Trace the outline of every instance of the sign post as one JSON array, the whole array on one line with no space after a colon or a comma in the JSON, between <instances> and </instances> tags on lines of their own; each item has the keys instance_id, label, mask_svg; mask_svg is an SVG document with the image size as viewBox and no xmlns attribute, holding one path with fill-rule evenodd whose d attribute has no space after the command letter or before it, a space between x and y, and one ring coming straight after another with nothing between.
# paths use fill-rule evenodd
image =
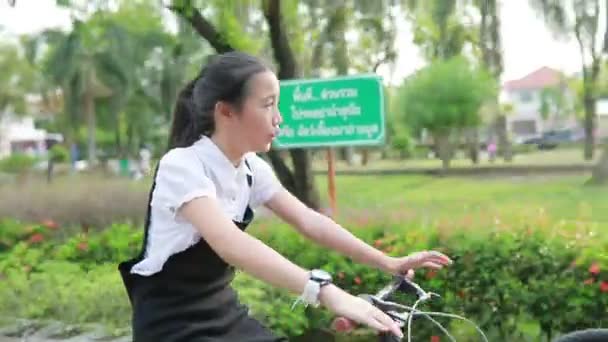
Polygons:
<instances>
[{"instance_id":1,"label":"sign post","mask_svg":"<svg viewBox=\"0 0 608 342\"><path fill-rule=\"evenodd\" d=\"M335 167L333 151L331 147L342 146L371 146L384 144L385 138L385 113L383 89L380 76L375 75L355 75L342 77L315 79L301 79L281 81L281 87L279 109L283 117L280 132L273 144L276 149L318 147L327 147L328 173L328 190L333 216L336 212L335 179Z\"/></svg>"}]
</instances>

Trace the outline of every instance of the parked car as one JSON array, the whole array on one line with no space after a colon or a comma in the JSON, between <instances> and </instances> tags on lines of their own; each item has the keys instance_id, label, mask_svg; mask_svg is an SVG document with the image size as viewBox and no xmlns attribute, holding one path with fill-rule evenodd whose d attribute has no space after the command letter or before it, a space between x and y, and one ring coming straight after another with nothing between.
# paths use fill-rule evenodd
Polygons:
<instances>
[{"instance_id":1,"label":"parked car","mask_svg":"<svg viewBox=\"0 0 608 342\"><path fill-rule=\"evenodd\" d=\"M536 136L531 136L523 137L515 139L515 144L534 145L536 145L541 141L542 137L543 136L540 135Z\"/></svg>"},{"instance_id":2,"label":"parked car","mask_svg":"<svg viewBox=\"0 0 608 342\"><path fill-rule=\"evenodd\" d=\"M561 130L555 130L544 132L538 140L534 142L538 147L539 149L543 150L556 148L558 145L568 143L580 141L582 140L584 135L574 130L570 129L565 129Z\"/></svg>"}]
</instances>

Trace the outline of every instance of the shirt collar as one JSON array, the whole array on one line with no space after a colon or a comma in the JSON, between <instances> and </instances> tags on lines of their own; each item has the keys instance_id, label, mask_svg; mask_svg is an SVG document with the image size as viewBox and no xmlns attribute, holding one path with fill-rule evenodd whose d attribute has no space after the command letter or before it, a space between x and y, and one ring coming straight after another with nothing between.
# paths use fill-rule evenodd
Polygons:
<instances>
[{"instance_id":1,"label":"shirt collar","mask_svg":"<svg viewBox=\"0 0 608 342\"><path fill-rule=\"evenodd\" d=\"M194 145L196 148L196 153L200 155L211 159L214 167L218 173L228 175L237 176L237 174L244 174L252 176L253 175L250 169L245 163L245 157L242 158L237 168L232 163L216 144L207 136L202 136Z\"/></svg>"}]
</instances>

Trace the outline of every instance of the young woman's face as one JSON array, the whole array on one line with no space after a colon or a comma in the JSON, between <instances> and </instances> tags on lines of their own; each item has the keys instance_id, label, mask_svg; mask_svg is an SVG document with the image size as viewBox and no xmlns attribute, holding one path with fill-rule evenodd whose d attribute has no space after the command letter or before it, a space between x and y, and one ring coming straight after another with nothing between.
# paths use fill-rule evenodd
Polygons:
<instances>
[{"instance_id":1,"label":"young woman's face","mask_svg":"<svg viewBox=\"0 0 608 342\"><path fill-rule=\"evenodd\" d=\"M279 89L280 90L279 82L275 75L270 71L266 71L255 75L249 80L247 96L243 102L239 115L233 116L232 128L236 138L241 140L244 148L249 151L260 152L265 152L269 150L273 140L278 134L279 125L282 121L281 115L278 109Z\"/></svg>"}]
</instances>

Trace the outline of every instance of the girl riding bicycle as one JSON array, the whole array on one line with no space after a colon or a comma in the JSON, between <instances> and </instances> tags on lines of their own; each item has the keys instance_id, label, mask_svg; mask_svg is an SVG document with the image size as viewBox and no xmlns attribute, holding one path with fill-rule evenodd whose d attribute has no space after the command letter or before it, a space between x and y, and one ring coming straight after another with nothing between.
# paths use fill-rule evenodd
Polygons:
<instances>
[{"instance_id":1,"label":"girl riding bicycle","mask_svg":"<svg viewBox=\"0 0 608 342\"><path fill-rule=\"evenodd\" d=\"M440 268L452 261L438 252L426 251L399 258L388 256L360 240L329 218L310 209L289 193L276 178L270 166L255 153L268 151L282 121L278 108L279 82L273 72L255 57L239 52L230 52L214 57L201 71L199 75L182 90L176 103L167 153L160 160L150 193L142 252L135 258L121 263L119 267L133 310L133 341L280 341L285 339L275 335L259 322L248 315L247 308L240 303L231 285L235 269L239 269L275 286L285 288L300 296L298 301L308 304L321 304L332 312L380 331L390 331L401 336L400 328L385 314L367 302L344 291L331 283L331 276L322 270L306 270L287 260L262 242L244 231L254 217L253 208L264 205L306 237L357 261L392 274L401 274L420 267Z\"/></svg>"}]
</instances>

